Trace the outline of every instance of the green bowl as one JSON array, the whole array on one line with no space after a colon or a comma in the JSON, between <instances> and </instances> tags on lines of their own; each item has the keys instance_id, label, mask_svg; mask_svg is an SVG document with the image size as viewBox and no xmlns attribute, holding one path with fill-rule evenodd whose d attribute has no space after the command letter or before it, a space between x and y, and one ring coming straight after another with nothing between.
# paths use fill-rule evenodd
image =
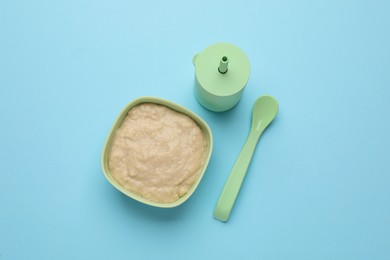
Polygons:
<instances>
[{"instance_id":1,"label":"green bowl","mask_svg":"<svg viewBox=\"0 0 390 260\"><path fill-rule=\"evenodd\" d=\"M170 208L178 206L184 202L193 194L200 182L205 172L210 159L213 147L213 139L211 131L206 122L193 112L184 107L181 106L170 101L154 97L140 97L127 104L125 108L123 109L114 123L105 142L101 159L101 164L105 178L118 190L128 196L142 203L152 206L164 208ZM108 152L112 142L113 137L117 129L120 127L128 112L131 108L142 103L153 103L165 106L176 111L187 115L193 119L199 126L203 132L208 144L206 161L199 177L187 193L176 201L169 203L159 203L151 201L128 190L121 186L112 176L108 167Z\"/></svg>"}]
</instances>

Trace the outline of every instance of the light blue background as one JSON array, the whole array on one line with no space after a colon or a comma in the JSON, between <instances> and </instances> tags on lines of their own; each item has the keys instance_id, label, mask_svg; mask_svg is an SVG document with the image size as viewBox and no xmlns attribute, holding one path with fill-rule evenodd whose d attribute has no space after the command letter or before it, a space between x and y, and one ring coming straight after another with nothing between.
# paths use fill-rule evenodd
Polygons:
<instances>
[{"instance_id":1,"label":"light blue background","mask_svg":"<svg viewBox=\"0 0 390 260\"><path fill-rule=\"evenodd\" d=\"M0 0L0 259L390 259L390 1L311 1L307 0L231 1L149 1L102 0L36 1ZM100 156L108 131L121 109L130 101L144 95L166 98L193 110L208 122L213 132L215 144L209 167L198 189L186 203L176 209L161 209L145 206L119 193L104 179L100 165ZM233 43L245 51L251 62L251 76L239 106L226 113L212 113L199 106L193 95L194 70L192 56L210 45L222 41ZM276 96L281 106L277 118L261 138L229 223L224 224L213 219L212 212L230 170L249 132L252 105L257 97L266 93Z\"/></svg>"}]
</instances>

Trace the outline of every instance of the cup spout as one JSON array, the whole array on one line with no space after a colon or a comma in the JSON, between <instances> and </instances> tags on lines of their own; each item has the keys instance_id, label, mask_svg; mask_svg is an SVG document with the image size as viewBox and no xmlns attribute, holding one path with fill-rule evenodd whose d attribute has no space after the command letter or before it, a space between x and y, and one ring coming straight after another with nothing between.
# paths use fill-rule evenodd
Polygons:
<instances>
[{"instance_id":1,"label":"cup spout","mask_svg":"<svg viewBox=\"0 0 390 260\"><path fill-rule=\"evenodd\" d=\"M218 66L218 71L222 74L223 74L227 73L228 69L228 65L229 61L227 56L223 56L220 61L219 68Z\"/></svg>"}]
</instances>

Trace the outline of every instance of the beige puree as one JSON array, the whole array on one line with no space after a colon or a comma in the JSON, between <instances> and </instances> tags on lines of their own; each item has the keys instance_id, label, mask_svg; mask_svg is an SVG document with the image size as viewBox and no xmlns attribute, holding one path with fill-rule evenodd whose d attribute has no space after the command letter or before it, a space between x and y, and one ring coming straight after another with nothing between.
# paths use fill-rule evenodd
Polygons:
<instances>
[{"instance_id":1,"label":"beige puree","mask_svg":"<svg viewBox=\"0 0 390 260\"><path fill-rule=\"evenodd\" d=\"M204 136L200 128L193 119L186 115L173 110L165 106L149 103L142 103L130 109L122 124L115 133L108 155L108 167L113 178L122 186L130 191L154 202L165 203L174 202L187 193L199 176L205 162L207 144Z\"/></svg>"}]
</instances>

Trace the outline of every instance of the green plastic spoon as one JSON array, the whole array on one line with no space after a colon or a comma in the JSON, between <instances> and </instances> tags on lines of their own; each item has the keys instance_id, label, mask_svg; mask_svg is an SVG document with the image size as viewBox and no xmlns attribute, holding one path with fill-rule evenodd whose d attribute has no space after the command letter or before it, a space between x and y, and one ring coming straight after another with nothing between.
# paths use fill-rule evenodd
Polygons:
<instances>
[{"instance_id":1,"label":"green plastic spoon","mask_svg":"<svg viewBox=\"0 0 390 260\"><path fill-rule=\"evenodd\" d=\"M224 222L228 220L231 211L250 163L258 141L262 133L275 117L278 111L278 103L272 96L265 95L257 99L254 105L252 115L252 126L248 137L238 157L226 182L214 212L214 217L218 220Z\"/></svg>"}]
</instances>

